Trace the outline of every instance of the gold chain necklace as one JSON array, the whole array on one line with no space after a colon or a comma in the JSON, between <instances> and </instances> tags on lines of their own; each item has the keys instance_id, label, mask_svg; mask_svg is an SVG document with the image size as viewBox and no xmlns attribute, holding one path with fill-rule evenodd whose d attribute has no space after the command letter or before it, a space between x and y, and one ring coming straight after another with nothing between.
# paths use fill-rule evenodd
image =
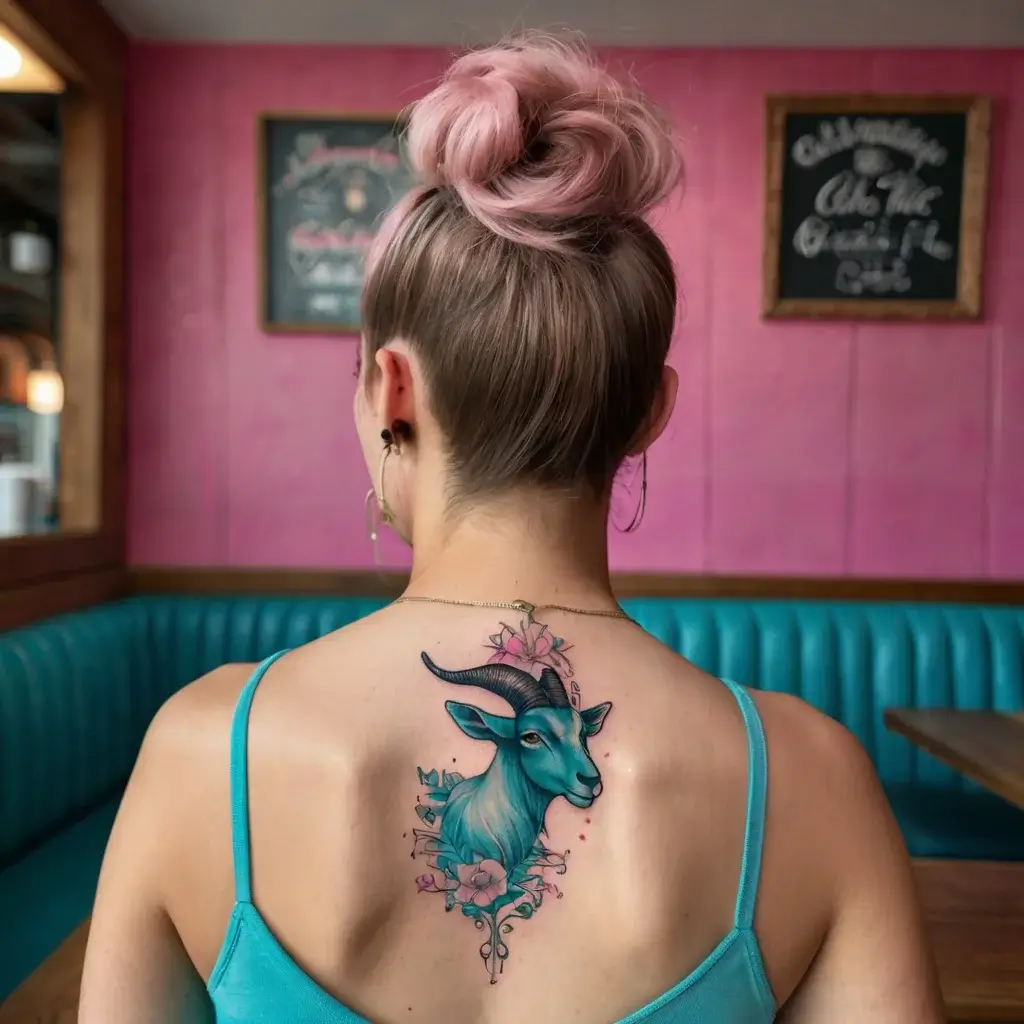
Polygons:
<instances>
[{"instance_id":1,"label":"gold chain necklace","mask_svg":"<svg viewBox=\"0 0 1024 1024\"><path fill-rule=\"evenodd\" d=\"M555 604L535 605L520 599L509 602L460 600L414 595L404 595L397 598L393 603L413 602L441 604L465 607L501 609L516 611L526 615L532 622L536 610L552 611L551 610L575 614L626 620L631 619L622 609L608 610L585 609Z\"/></svg>"}]
</instances>

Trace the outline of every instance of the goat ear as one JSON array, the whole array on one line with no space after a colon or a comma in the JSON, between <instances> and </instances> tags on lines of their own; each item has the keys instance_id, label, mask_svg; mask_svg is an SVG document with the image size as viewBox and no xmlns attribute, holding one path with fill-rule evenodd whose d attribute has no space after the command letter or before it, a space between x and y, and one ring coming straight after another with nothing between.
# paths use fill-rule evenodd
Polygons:
<instances>
[{"instance_id":1,"label":"goat ear","mask_svg":"<svg viewBox=\"0 0 1024 1024\"><path fill-rule=\"evenodd\" d=\"M470 705L448 700L445 705L449 714L462 731L471 738L479 740L489 740L495 742L512 739L515 734L515 719L490 714Z\"/></svg>"},{"instance_id":2,"label":"goat ear","mask_svg":"<svg viewBox=\"0 0 1024 1024\"><path fill-rule=\"evenodd\" d=\"M611 702L605 702L584 710L580 713L583 721L585 731L587 736L591 736L595 735L601 731L605 718L612 708Z\"/></svg>"}]
</instances>

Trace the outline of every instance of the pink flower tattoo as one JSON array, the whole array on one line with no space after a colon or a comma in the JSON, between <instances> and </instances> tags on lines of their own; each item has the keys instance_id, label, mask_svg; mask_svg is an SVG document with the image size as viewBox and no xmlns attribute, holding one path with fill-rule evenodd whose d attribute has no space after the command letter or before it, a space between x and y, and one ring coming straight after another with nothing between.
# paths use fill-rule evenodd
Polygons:
<instances>
[{"instance_id":1,"label":"pink flower tattoo","mask_svg":"<svg viewBox=\"0 0 1024 1024\"><path fill-rule=\"evenodd\" d=\"M488 645L494 652L489 659L489 663L497 663L532 669L536 666L553 668L568 677L573 675L572 665L564 653L572 648L566 647L562 638L554 636L547 625L524 619L518 631L503 622L501 632L490 636Z\"/></svg>"},{"instance_id":2,"label":"pink flower tattoo","mask_svg":"<svg viewBox=\"0 0 1024 1024\"><path fill-rule=\"evenodd\" d=\"M458 876L459 886L455 893L455 900L460 903L470 903L481 908L489 907L507 892L506 872L500 863L492 859L486 859L475 863L457 865L456 870Z\"/></svg>"}]
</instances>

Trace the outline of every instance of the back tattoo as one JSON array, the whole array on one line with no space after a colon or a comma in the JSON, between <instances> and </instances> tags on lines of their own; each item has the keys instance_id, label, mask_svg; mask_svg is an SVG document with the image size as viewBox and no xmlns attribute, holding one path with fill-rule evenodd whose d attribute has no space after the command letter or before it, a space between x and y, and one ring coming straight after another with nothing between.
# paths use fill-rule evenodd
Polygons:
<instances>
[{"instance_id":1,"label":"back tattoo","mask_svg":"<svg viewBox=\"0 0 1024 1024\"><path fill-rule=\"evenodd\" d=\"M518 628L506 624L489 638L490 657L486 663L467 669L439 668L425 651L420 657L428 670L445 683L488 690L506 700L513 712L512 717L497 716L467 703L447 699L444 706L455 723L470 738L495 744L494 758L482 774L466 779L459 772L417 769L423 793L417 797L416 812L422 826L414 830L414 856L425 860L431 870L415 878L419 892L443 894L446 912L458 907L486 937L478 950L494 985L510 952L504 937L513 932L512 919L528 920L540 909L545 895L563 898L553 878L566 873L568 850L560 854L546 847L545 815L550 804L560 796L577 808L588 809L602 792L601 775L589 751L588 740L600 732L612 705L606 702L584 709L565 642L526 612Z\"/></svg>"}]
</instances>

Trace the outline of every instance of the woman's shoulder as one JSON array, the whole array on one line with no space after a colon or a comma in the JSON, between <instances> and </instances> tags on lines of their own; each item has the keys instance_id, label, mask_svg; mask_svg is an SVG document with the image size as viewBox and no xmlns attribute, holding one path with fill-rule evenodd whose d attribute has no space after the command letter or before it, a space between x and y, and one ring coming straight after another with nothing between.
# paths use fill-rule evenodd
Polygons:
<instances>
[{"instance_id":1,"label":"woman's shoulder","mask_svg":"<svg viewBox=\"0 0 1024 1024\"><path fill-rule=\"evenodd\" d=\"M899 859L902 842L871 760L855 736L841 724L793 695L751 691L765 731L768 767L767 814L756 924L773 988L780 1003L787 999L841 918L887 864ZM803 927L793 931L793 906L802 907Z\"/></svg>"},{"instance_id":2,"label":"woman's shoulder","mask_svg":"<svg viewBox=\"0 0 1024 1024\"><path fill-rule=\"evenodd\" d=\"M828 1017L828 1006L864 1007L863 1018L883 1006L901 1019L935 1020L934 993L928 994L930 971L916 907L916 890L904 843L874 766L858 740L843 726L796 697L760 692L755 697L767 738L769 772L767 825L762 880L756 926L778 1002L786 1002L809 968L808 981L801 984L793 1011L803 1019ZM801 907L808 925L800 932L793 929L794 907Z\"/></svg>"},{"instance_id":3,"label":"woman's shoulder","mask_svg":"<svg viewBox=\"0 0 1024 1024\"><path fill-rule=\"evenodd\" d=\"M226 747L231 722L243 689L257 668L256 664L225 664L190 683L168 698L155 715L147 731L140 758L147 756L159 759L170 756L177 762L181 753L201 754L209 741Z\"/></svg>"},{"instance_id":4,"label":"woman's shoulder","mask_svg":"<svg viewBox=\"0 0 1024 1024\"><path fill-rule=\"evenodd\" d=\"M217 668L174 693L161 707L149 725L133 770L129 789L136 793L147 808L146 813L184 837L194 827L202 828L228 804L231 726L240 695L256 666L244 664L229 664Z\"/></svg>"},{"instance_id":5,"label":"woman's shoulder","mask_svg":"<svg viewBox=\"0 0 1024 1024\"><path fill-rule=\"evenodd\" d=\"M752 691L766 738L768 773L768 808L778 833L814 838L824 865L842 865L864 842L864 837L888 825L891 814L875 768L860 742L845 726L794 695Z\"/></svg>"},{"instance_id":6,"label":"woman's shoulder","mask_svg":"<svg viewBox=\"0 0 1024 1024\"><path fill-rule=\"evenodd\" d=\"M845 726L797 696L785 693L750 690L765 732L771 770L785 777L792 775L794 779L802 779L805 786L810 782L804 773L814 771L823 786L831 790L838 781L844 786L862 787L875 777L874 767L859 741Z\"/></svg>"}]
</instances>

